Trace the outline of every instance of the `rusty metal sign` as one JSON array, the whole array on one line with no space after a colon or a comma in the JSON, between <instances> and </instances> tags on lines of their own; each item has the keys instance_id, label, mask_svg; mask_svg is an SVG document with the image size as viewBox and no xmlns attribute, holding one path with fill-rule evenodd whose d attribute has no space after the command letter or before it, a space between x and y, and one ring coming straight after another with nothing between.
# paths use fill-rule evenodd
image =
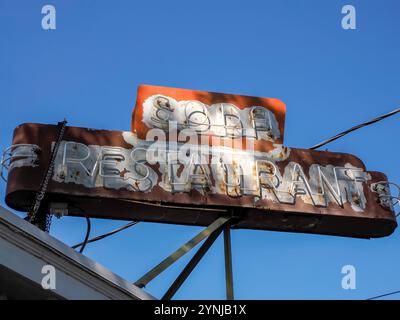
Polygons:
<instances>
[{"instance_id":1,"label":"rusty metal sign","mask_svg":"<svg viewBox=\"0 0 400 320\"><path fill-rule=\"evenodd\" d=\"M278 151L275 146L282 146L284 137L285 104L278 99L254 97L192 90L143 85L138 88L136 105L132 115L132 131L139 140L154 140L156 136L159 141L175 141L179 143L186 141L192 145L211 146L215 148L219 146L237 149L263 151L268 152L273 150Z\"/></svg>"},{"instance_id":2,"label":"rusty metal sign","mask_svg":"<svg viewBox=\"0 0 400 320\"><path fill-rule=\"evenodd\" d=\"M397 225L391 202L386 200L391 191L384 186L387 179L383 173L367 171L362 161L354 155L283 147L285 105L277 99L263 98L140 85L132 120L132 130L124 132L67 127L55 155L54 169L44 202L52 213L68 215L194 225L208 225L221 216L235 216L234 228L258 229L313 233L368 238L390 235ZM27 211L31 205L47 167L58 133L57 126L27 123L15 128L12 146L4 152L2 163L8 171L6 203L16 210Z\"/></svg>"},{"instance_id":3,"label":"rusty metal sign","mask_svg":"<svg viewBox=\"0 0 400 320\"><path fill-rule=\"evenodd\" d=\"M338 235L356 237L379 237L391 234L397 225L392 208L379 202L379 195L373 185L387 180L384 174L366 171L364 164L353 155L282 147L277 145L273 150L256 150L251 154L240 149L217 146L203 149L202 145L191 146L189 154L184 153L184 161L178 156L181 146L176 142L173 149L169 144L140 139L132 132L97 130L73 127L67 127L56 157L54 173L48 188L46 202L54 209L63 209L66 214L79 216L86 215L102 218L125 219L193 225L207 225L222 215L234 215L237 219L234 228L262 229ZM6 199L7 204L14 209L26 211L32 202L48 162L52 146L57 136L57 127L52 125L25 124L15 128L13 146L7 151L10 157Z\"/></svg>"}]
</instances>

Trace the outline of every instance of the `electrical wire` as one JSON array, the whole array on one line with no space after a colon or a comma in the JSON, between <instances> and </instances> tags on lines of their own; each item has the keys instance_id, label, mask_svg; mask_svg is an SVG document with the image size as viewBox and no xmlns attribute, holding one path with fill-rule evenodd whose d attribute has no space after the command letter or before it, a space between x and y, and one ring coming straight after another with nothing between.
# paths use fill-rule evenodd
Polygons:
<instances>
[{"instance_id":1,"label":"electrical wire","mask_svg":"<svg viewBox=\"0 0 400 320\"><path fill-rule=\"evenodd\" d=\"M137 221L133 221L121 227L102 235L93 238L88 240L88 236L90 232L90 220L89 220L87 233L84 241L75 245L70 248L75 249L80 247L86 248L84 247L88 244L101 240L135 225L139 222ZM168 208L193 210L226 212L227 210L220 209L206 208L184 207L172 206L164 205L157 203L151 203L139 201L131 200L125 200L123 201L134 203L138 203L147 205L152 206ZM83 212L85 211L80 208L77 208ZM84 251L81 249L80 254Z\"/></svg>"},{"instance_id":2,"label":"electrical wire","mask_svg":"<svg viewBox=\"0 0 400 320\"><path fill-rule=\"evenodd\" d=\"M85 216L87 223L87 228L84 242L82 243L81 244L81 248L79 252L82 254L88 242L89 237L90 235L91 227L91 223L90 219L86 214Z\"/></svg>"},{"instance_id":3,"label":"electrical wire","mask_svg":"<svg viewBox=\"0 0 400 320\"><path fill-rule=\"evenodd\" d=\"M391 293L384 294L377 296L366 299L367 300L374 300L380 298L385 297L396 294L400 293L400 291L395 291L393 292L389 292Z\"/></svg>"},{"instance_id":4,"label":"electrical wire","mask_svg":"<svg viewBox=\"0 0 400 320\"><path fill-rule=\"evenodd\" d=\"M126 229L137 224L139 222L135 221L133 221L121 227L109 232L85 241L81 243L75 245L71 247L71 248L75 249L84 245L86 246L87 244L95 242L101 240Z\"/></svg>"},{"instance_id":5,"label":"electrical wire","mask_svg":"<svg viewBox=\"0 0 400 320\"><path fill-rule=\"evenodd\" d=\"M398 113L400 113L400 108L398 108L386 114L371 120L358 125L351 128L343 132L338 134L331 138L321 142L311 147L310 149L313 150L317 149L344 136L350 133L359 129L375 123L394 115Z\"/></svg>"},{"instance_id":6,"label":"electrical wire","mask_svg":"<svg viewBox=\"0 0 400 320\"><path fill-rule=\"evenodd\" d=\"M350 133L362 128L380 121L394 115L398 113L400 113L400 108L398 108L386 114L371 120L355 126L332 137L315 145L310 148L311 150L315 150L321 147L342 137ZM400 291L396 291L376 296L366 299L367 300L373 300L389 296L400 293ZM396 215L396 217L398 216L400 215Z\"/></svg>"}]
</instances>

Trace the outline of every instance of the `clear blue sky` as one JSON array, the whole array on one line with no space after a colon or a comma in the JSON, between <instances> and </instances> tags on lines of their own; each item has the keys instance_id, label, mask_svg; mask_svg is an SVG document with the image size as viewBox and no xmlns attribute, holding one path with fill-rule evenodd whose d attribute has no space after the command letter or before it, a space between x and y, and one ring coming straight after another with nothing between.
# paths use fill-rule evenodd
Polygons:
<instances>
[{"instance_id":1,"label":"clear blue sky","mask_svg":"<svg viewBox=\"0 0 400 320\"><path fill-rule=\"evenodd\" d=\"M55 123L66 117L70 125L129 131L132 108L135 102L137 85L141 83L279 98L287 104L287 115L285 144L292 147L308 147L353 125L387 112L400 105L400 6L399 0L327 1L251 1L188 1L106 1L70 0L66 1L0 0L0 147L10 145L13 128L23 122ZM239 231L232 232L236 298L242 299L361 299L389 291L400 290L400 232L384 239L362 240L335 237L259 231ZM125 278L134 281L200 230L194 227L142 223L115 236L88 246L86 254ZM400 183L399 158L400 117L398 116L359 131L330 145L328 150L354 153L364 161L368 169L386 172L390 180ZM220 238L177 294L175 298L225 298L223 247ZM86 227L84 219L69 217L54 221L51 233L68 244L75 244L83 239ZM162 296L190 255L148 285L147 290L156 296ZM44 32L41 27L41 7L46 4L54 4L57 10L57 30ZM341 290L341 267L348 263L357 268L357 290ZM341 7L347 4L355 5L357 12L357 30L342 30L341 25ZM124 224L120 221L93 220L93 235L97 235ZM4 203L5 184L0 183L0 199Z\"/></svg>"}]
</instances>

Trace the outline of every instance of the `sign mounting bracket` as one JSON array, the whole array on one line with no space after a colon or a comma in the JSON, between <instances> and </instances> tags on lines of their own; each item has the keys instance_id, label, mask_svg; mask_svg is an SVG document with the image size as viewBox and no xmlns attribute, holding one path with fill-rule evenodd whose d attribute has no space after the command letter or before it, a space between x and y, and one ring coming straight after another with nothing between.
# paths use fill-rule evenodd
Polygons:
<instances>
[{"instance_id":1,"label":"sign mounting bracket","mask_svg":"<svg viewBox=\"0 0 400 320\"><path fill-rule=\"evenodd\" d=\"M206 239L205 241L167 291L162 298L162 300L170 300L174 295L210 248L221 233L224 232L225 262L226 277L227 299L233 300L232 264L231 259L230 230L229 221L230 223L233 217L220 217L173 253L135 282L135 285L142 288L155 278L175 262L192 249L203 240Z\"/></svg>"}]
</instances>

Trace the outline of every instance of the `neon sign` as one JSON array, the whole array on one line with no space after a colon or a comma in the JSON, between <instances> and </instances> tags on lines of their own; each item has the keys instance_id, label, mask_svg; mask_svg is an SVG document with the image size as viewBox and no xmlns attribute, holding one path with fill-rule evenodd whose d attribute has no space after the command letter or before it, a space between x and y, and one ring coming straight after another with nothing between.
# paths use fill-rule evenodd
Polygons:
<instances>
[{"instance_id":1,"label":"neon sign","mask_svg":"<svg viewBox=\"0 0 400 320\"><path fill-rule=\"evenodd\" d=\"M386 179L384 174L367 170L361 160L349 154L283 147L284 105L278 100L146 86L139 87L137 106L133 112L132 131L113 131L68 127L58 150L46 200L50 209L62 203L69 215L81 216L85 213L93 217L136 220L198 225L207 225L222 215L234 215L237 220L234 227L241 228L302 232L359 237L379 237L391 234L397 225L391 204L380 200L391 191L374 187ZM6 151L5 164L9 171L6 201L9 206L19 210L27 210L39 185L57 135L56 125L25 124L16 128L12 147Z\"/></svg>"}]
</instances>

